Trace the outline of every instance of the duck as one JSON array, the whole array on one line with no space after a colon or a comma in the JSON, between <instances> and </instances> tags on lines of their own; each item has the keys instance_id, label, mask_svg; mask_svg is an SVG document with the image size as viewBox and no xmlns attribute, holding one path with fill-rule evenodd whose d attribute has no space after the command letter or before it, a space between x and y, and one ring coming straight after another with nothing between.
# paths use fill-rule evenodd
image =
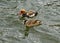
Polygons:
<instances>
[{"instance_id":1,"label":"duck","mask_svg":"<svg viewBox=\"0 0 60 43\"><path fill-rule=\"evenodd\" d=\"M37 16L38 12L32 10L26 11L25 9L21 9L19 12L19 16L20 15L23 17L31 18Z\"/></svg>"},{"instance_id":2,"label":"duck","mask_svg":"<svg viewBox=\"0 0 60 43\"><path fill-rule=\"evenodd\" d=\"M30 27L38 26L42 24L40 20L36 20L32 19L33 20L25 20L24 23L25 26Z\"/></svg>"}]
</instances>

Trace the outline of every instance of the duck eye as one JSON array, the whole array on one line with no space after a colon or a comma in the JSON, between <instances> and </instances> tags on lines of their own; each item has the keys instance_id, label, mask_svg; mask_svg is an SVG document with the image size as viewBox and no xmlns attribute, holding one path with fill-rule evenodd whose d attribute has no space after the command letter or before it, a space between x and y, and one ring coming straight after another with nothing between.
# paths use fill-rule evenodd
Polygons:
<instances>
[{"instance_id":1,"label":"duck eye","mask_svg":"<svg viewBox=\"0 0 60 43\"><path fill-rule=\"evenodd\" d=\"M21 11L21 13L24 13L26 11Z\"/></svg>"}]
</instances>

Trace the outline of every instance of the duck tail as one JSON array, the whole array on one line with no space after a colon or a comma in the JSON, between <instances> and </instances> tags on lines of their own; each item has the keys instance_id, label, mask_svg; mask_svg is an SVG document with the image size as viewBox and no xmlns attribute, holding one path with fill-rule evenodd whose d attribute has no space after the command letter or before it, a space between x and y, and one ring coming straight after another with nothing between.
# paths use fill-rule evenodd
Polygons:
<instances>
[{"instance_id":1,"label":"duck tail","mask_svg":"<svg viewBox=\"0 0 60 43\"><path fill-rule=\"evenodd\" d=\"M37 16L38 12L37 13L36 11L35 16Z\"/></svg>"}]
</instances>

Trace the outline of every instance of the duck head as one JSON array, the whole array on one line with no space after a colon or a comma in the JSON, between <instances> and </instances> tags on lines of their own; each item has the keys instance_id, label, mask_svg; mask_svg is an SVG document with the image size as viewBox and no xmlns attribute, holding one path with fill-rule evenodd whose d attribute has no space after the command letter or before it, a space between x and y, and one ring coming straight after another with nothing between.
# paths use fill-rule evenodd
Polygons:
<instances>
[{"instance_id":1,"label":"duck head","mask_svg":"<svg viewBox=\"0 0 60 43\"><path fill-rule=\"evenodd\" d=\"M26 13L26 10L25 9L21 9L19 12L20 15L22 15Z\"/></svg>"}]
</instances>

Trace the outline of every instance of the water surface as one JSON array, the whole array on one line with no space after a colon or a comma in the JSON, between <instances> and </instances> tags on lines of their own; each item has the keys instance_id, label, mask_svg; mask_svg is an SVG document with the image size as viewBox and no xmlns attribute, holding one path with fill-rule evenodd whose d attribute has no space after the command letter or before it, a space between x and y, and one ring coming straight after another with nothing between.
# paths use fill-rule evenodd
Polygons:
<instances>
[{"instance_id":1,"label":"water surface","mask_svg":"<svg viewBox=\"0 0 60 43\"><path fill-rule=\"evenodd\" d=\"M60 0L0 0L0 43L60 43L60 26L50 26L48 25L60 24ZM22 39L22 38L24 34L25 27L22 22L21 19L20 21L17 15L17 13L20 9L24 8L27 10L34 9L32 10L38 11L39 14L38 15L35 19L41 20L42 21L42 25L40 26L35 27L30 29L28 37L25 38L27 39Z\"/></svg>"}]
</instances>

